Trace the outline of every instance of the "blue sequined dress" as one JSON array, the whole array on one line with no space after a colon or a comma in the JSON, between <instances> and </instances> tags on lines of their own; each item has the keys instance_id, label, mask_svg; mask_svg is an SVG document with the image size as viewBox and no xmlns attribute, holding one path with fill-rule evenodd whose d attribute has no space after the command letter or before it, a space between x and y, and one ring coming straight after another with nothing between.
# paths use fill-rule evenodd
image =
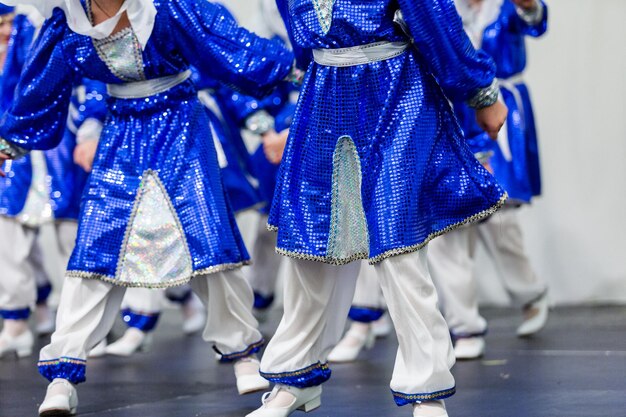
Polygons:
<instances>
[{"instance_id":1,"label":"blue sequined dress","mask_svg":"<svg viewBox=\"0 0 626 417\"><path fill-rule=\"evenodd\" d=\"M109 99L107 117L93 169L83 196L77 243L68 267L68 275L103 280L117 285L147 287L166 287L185 283L194 276L237 267L249 259L224 193L207 115L199 101L193 81L187 80L166 91L145 98ZM209 76L255 95L265 94L291 71L293 55L280 44L259 38L240 28L225 8L203 0L154 0L157 11L154 29L143 50L132 28L127 28L100 41L71 31L61 10L57 9L42 29L18 87L18 98L0 122L0 137L12 144L27 149L50 149L62 139L72 86L83 76L109 84L122 84L179 75L193 65Z\"/></svg>"},{"instance_id":2,"label":"blue sequined dress","mask_svg":"<svg viewBox=\"0 0 626 417\"><path fill-rule=\"evenodd\" d=\"M283 161L268 226L278 232L278 252L289 256L335 264L366 258L375 263L391 256L417 250L434 237L459 225L488 216L505 200L506 194L480 165L466 145L448 99L468 100L492 83L495 73L493 62L484 54L473 49L451 0L278 0L300 66L307 69ZM407 35L393 19L398 9L402 11L407 30L415 45L392 59L346 67L326 66L312 61L312 50L352 47L384 41L407 42Z\"/></svg>"},{"instance_id":3,"label":"blue sequined dress","mask_svg":"<svg viewBox=\"0 0 626 417\"><path fill-rule=\"evenodd\" d=\"M479 32L474 35L477 45L492 57L497 66L497 76L500 80L502 98L509 109L507 123L497 142L490 140L487 135L475 122L475 111L462 102L454 102L454 108L472 151L493 153L490 164L498 181L509 194L511 203L529 203L533 196L541 195L541 181L538 142L533 109L528 89L523 78L527 60L525 41L525 36L538 37L546 33L548 15L546 6L543 2L535 21L525 21L510 0L489 0L496 9L492 19L486 18L487 24L483 27L474 28L468 21L471 17L464 17L464 22L469 31L473 29ZM485 9L482 13L490 13Z\"/></svg>"}]
</instances>

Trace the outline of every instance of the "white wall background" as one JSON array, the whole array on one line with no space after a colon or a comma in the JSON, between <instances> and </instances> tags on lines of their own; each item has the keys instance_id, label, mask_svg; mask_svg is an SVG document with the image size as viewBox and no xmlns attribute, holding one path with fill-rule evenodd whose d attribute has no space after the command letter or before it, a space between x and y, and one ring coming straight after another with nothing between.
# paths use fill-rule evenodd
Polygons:
<instances>
[{"instance_id":1,"label":"white wall background","mask_svg":"<svg viewBox=\"0 0 626 417\"><path fill-rule=\"evenodd\" d=\"M549 283L552 302L559 304L626 302L626 0L547 0L550 10L550 30L541 40L529 40L529 66L527 77L534 100L541 144L544 179L544 195L530 208L521 210L528 252L539 274ZM508 299L485 258L478 263L477 273L480 278L481 297L485 303L504 304ZM254 26L253 2L249 0L222 0L245 25Z\"/></svg>"},{"instance_id":2,"label":"white wall background","mask_svg":"<svg viewBox=\"0 0 626 417\"><path fill-rule=\"evenodd\" d=\"M529 40L529 66L527 78L534 101L539 130L545 193L533 206L521 211L528 251L537 271L549 284L552 301L559 304L626 302L626 23L626 0L548 0L550 11L550 30L541 40ZM507 299L485 262L481 262L481 294L486 302L503 304Z\"/></svg>"}]
</instances>

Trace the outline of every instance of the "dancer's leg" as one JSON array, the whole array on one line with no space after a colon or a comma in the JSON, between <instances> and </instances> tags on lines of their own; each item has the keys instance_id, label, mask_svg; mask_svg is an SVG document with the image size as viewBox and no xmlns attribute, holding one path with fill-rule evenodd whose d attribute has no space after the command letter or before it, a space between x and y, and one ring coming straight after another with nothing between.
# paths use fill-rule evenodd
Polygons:
<instances>
[{"instance_id":1,"label":"dancer's leg","mask_svg":"<svg viewBox=\"0 0 626 417\"><path fill-rule=\"evenodd\" d=\"M427 262L427 248L417 252L389 258L376 265L384 295L398 336L399 346L391 384L391 388L397 404L401 405L438 400L451 396L455 391L455 382L450 370L455 361L448 327L438 308L438 300L436 291L429 274Z\"/></svg>"}]
</instances>

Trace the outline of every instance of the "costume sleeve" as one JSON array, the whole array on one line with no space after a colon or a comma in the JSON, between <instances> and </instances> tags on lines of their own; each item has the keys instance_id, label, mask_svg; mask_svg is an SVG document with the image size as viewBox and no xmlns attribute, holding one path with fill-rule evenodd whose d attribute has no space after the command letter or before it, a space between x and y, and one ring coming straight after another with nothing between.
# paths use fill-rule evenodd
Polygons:
<instances>
[{"instance_id":1,"label":"costume sleeve","mask_svg":"<svg viewBox=\"0 0 626 417\"><path fill-rule=\"evenodd\" d=\"M81 94L79 94L77 114L75 124L77 128L76 139L79 144L90 140L99 140L103 127L104 122L108 112L108 108L106 102L107 96L106 85L101 82L88 79L83 79L82 85L80 86Z\"/></svg>"},{"instance_id":2,"label":"costume sleeve","mask_svg":"<svg viewBox=\"0 0 626 417\"><path fill-rule=\"evenodd\" d=\"M16 15L10 37L2 75L0 79L1 98L0 109L5 112L11 105L19 79L34 37L35 28L24 15Z\"/></svg>"},{"instance_id":3,"label":"costume sleeve","mask_svg":"<svg viewBox=\"0 0 626 417\"><path fill-rule=\"evenodd\" d=\"M398 0L404 22L417 47L428 63L432 72L448 97L454 100L471 100L478 96L487 96L485 89L496 89L492 86L495 76L495 65L489 56L483 52L475 50L465 32L460 18L456 10L453 0Z\"/></svg>"},{"instance_id":4,"label":"costume sleeve","mask_svg":"<svg viewBox=\"0 0 626 417\"><path fill-rule=\"evenodd\" d=\"M263 96L290 74L294 58L292 53L279 42L262 38L238 26L234 18L225 7L203 0L169 0L172 36L176 43L177 48L184 57L204 75L211 77L233 88L254 96Z\"/></svg>"},{"instance_id":5,"label":"costume sleeve","mask_svg":"<svg viewBox=\"0 0 626 417\"><path fill-rule=\"evenodd\" d=\"M30 53L16 89L15 99L0 121L0 139L2 143L2 152L17 157L29 150L45 150L53 148L62 140L65 130L71 94L76 78L76 72L68 63L63 51L62 42L66 30L65 15L61 10L57 9L54 14L45 24Z\"/></svg>"},{"instance_id":6,"label":"costume sleeve","mask_svg":"<svg viewBox=\"0 0 626 417\"><path fill-rule=\"evenodd\" d=\"M515 20L517 24L517 29L525 35L533 37L540 37L547 31L548 19L548 10L546 5L543 1L537 0L537 8L531 11L526 11L520 8L516 8L516 16Z\"/></svg>"},{"instance_id":7,"label":"costume sleeve","mask_svg":"<svg viewBox=\"0 0 626 417\"><path fill-rule=\"evenodd\" d=\"M296 60L296 65L300 70L306 71L312 61L312 50L302 48L298 43L295 37L293 29L293 22L290 15L288 5L288 0L276 0L277 6L284 23Z\"/></svg>"}]
</instances>

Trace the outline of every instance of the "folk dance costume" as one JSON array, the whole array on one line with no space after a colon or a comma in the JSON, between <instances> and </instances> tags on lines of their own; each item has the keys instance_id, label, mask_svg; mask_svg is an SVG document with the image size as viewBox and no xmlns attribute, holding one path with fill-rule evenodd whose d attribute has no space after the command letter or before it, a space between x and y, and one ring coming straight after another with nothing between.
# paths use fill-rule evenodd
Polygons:
<instances>
[{"instance_id":1,"label":"folk dance costume","mask_svg":"<svg viewBox=\"0 0 626 417\"><path fill-rule=\"evenodd\" d=\"M89 119L96 120L102 116L102 104L94 94L89 82L75 89L72 95L67 128L64 132L62 141L56 149L43 152L37 151L19 160L9 162L5 165L6 177L0 179L0 227L3 235L12 238L1 242L0 253L4 267L0 279L0 314L5 320L5 329L21 327L21 335L4 332L0 335L0 356L9 351L15 351L20 356L29 356L34 342L26 321L30 316L31 308L37 304L39 314L42 310L41 306L51 291L50 281L60 286L62 279L44 267L42 243L40 239L40 229L47 224L54 224L54 255L59 257L58 262L65 267L73 248L76 235L79 200L87 174L73 162L72 156L78 131L86 132L85 120ZM37 24L24 14L16 14L13 23L13 30L2 77L2 108L6 110L11 105L18 80L37 29ZM50 332L54 324L54 316L39 322L37 328L38 333Z\"/></svg>"},{"instance_id":2,"label":"folk dance costume","mask_svg":"<svg viewBox=\"0 0 626 417\"><path fill-rule=\"evenodd\" d=\"M112 344L107 346L103 353L121 356L129 356L137 351L149 348L152 340L152 333L157 326L164 303L164 297L180 306L184 317L182 329L185 334L192 334L204 328L206 315L203 306L197 304L197 298L188 286L169 288L165 290L149 290L142 288L131 288L126 292L122 305L121 315L128 328L124 335ZM242 95L229 88L221 87L219 83L207 77L202 77L198 71L194 70L192 78L199 91L198 96L207 113L210 122L207 128L211 129L225 191L244 239L246 247L250 247L250 242L245 236L247 231L242 226L239 219L242 212L256 208L260 205L260 199L257 192L248 180L241 166L232 133L233 128L224 121L219 104L214 97L216 89L227 89L232 95Z\"/></svg>"},{"instance_id":3,"label":"folk dance costume","mask_svg":"<svg viewBox=\"0 0 626 417\"><path fill-rule=\"evenodd\" d=\"M297 408L309 410L320 404L321 384L331 376L326 357L340 337L353 297L360 259L369 259L375 266L400 342L391 388L397 405L414 404L414 415L447 415L440 400L456 392L450 369L454 361L448 328L437 308L437 296L427 269L426 244L435 236L491 214L506 200L506 194L468 150L447 98L471 101L477 107L493 105L496 101L495 68L487 56L473 49L451 0L390 1L355 1L279 0L279 5L301 65L308 67L281 167L276 193L269 219L269 227L278 232L277 250L286 256L285 314L261 361L262 376L278 384L251 417L287 416ZM415 41L413 45L394 16Z\"/></svg>"},{"instance_id":4,"label":"folk dance costume","mask_svg":"<svg viewBox=\"0 0 626 417\"><path fill-rule=\"evenodd\" d=\"M41 374L53 382L39 413L75 412L77 403L74 385L85 380L86 353L107 334L119 309L126 287L164 288L189 282L207 305L208 317L205 338L213 341L223 361L234 361L253 355L264 343L250 310L253 294L238 268L249 260L224 193L213 143L207 130L208 120L189 75L190 63L217 80L261 95L291 74L293 55L281 45L255 36L237 26L231 15L222 7L202 0L126 0L113 17L93 27L89 0L30 1L49 17L45 24L20 81L18 98L4 118L0 130L4 153L17 158L28 150L54 147L60 140L72 85L80 75L107 83L110 97L107 120L92 171L83 196L77 243L71 258L58 312L57 327L50 344L41 351L39 366ZM131 26L112 34L123 13L128 17ZM249 371L243 377L255 377Z\"/></svg>"},{"instance_id":5,"label":"folk dance costume","mask_svg":"<svg viewBox=\"0 0 626 417\"><path fill-rule=\"evenodd\" d=\"M512 300L525 308L527 317L518 330L519 336L527 336L541 329L547 320L546 284L534 273L524 249L521 229L517 217L517 206L530 203L532 197L541 193L537 139L533 112L528 90L522 78L526 63L525 36L539 37L547 30L547 10L544 3L538 2L533 10L517 9L511 0L483 0L479 9L471 8L467 0L458 0L457 5L467 31L475 45L491 55L496 63L502 98L510 110L507 122L496 142L491 141L474 120L474 111L463 102L454 102L454 108L471 148L490 165L498 182L507 190L510 199L498 215L493 216L485 222L455 231L436 240L431 245L429 257L431 272L440 293L445 317L456 341L455 350L457 358L470 359L482 356L485 347L484 336L487 330L486 320L479 313L473 269L474 246L480 241L484 246Z\"/></svg>"}]
</instances>

